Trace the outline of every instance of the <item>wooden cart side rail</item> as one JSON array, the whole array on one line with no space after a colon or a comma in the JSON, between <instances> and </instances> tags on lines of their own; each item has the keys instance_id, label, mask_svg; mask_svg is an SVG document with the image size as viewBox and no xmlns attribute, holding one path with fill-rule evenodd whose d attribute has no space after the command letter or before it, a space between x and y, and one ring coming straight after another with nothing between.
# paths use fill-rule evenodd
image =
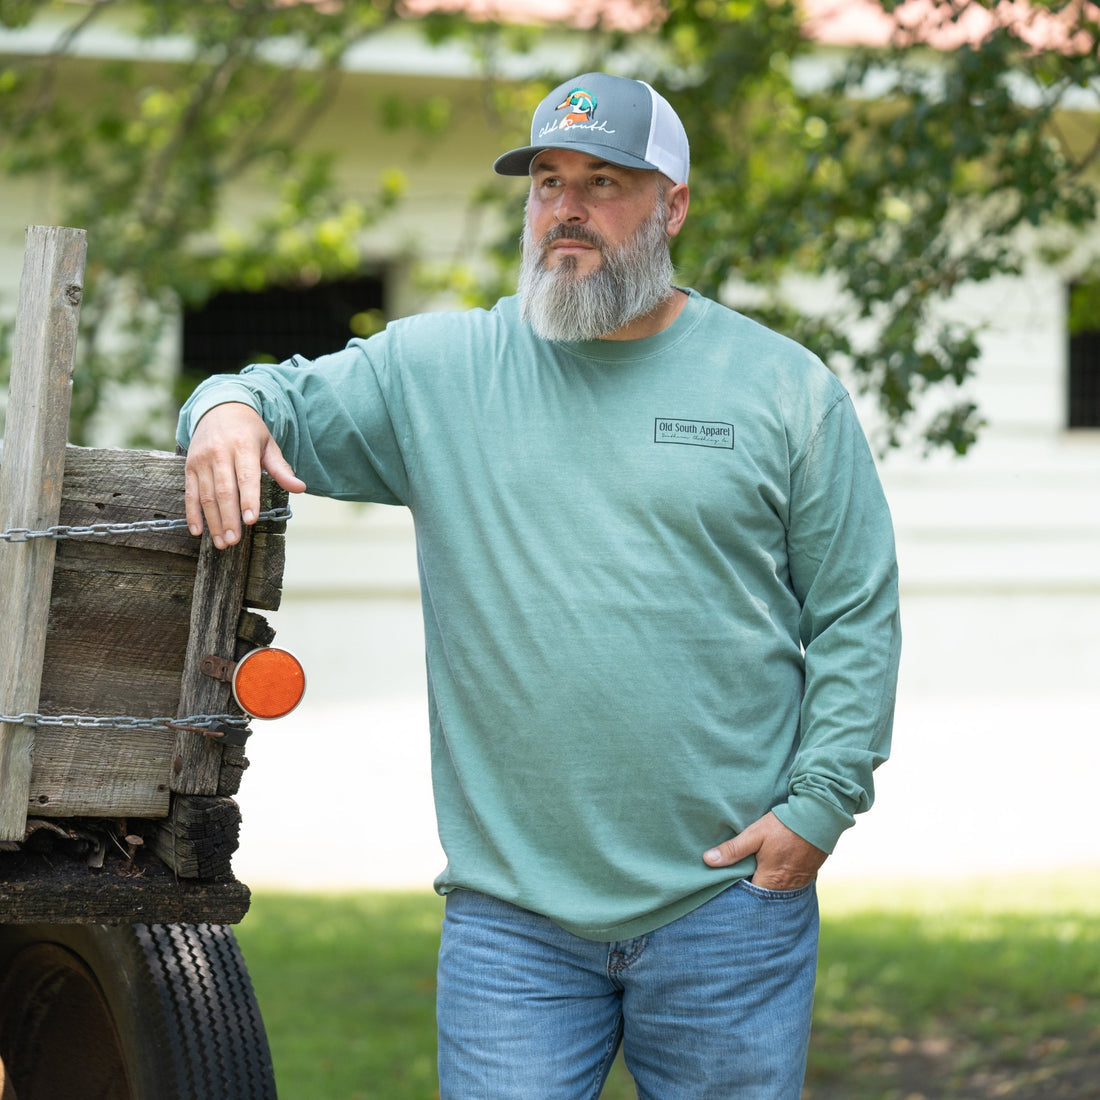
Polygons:
<instances>
[{"instance_id":1,"label":"wooden cart side rail","mask_svg":"<svg viewBox=\"0 0 1100 1100\"><path fill-rule=\"evenodd\" d=\"M244 541L225 553L165 522L183 518L184 458L175 454L69 447L66 439L86 244L83 230L33 226L28 233L13 352L6 440L0 440L0 531L20 537L0 537L0 715L38 716L0 725L0 922L125 923L138 915L155 921L202 920L232 923L247 909L248 890L232 878L231 857L237 846L240 815L233 798L248 762L242 749L162 719L239 713L228 684L201 672L205 657L237 660L250 648L271 643L275 633L255 610L277 610L281 599L285 523L270 520L248 531ZM122 857L61 872L38 843L51 828L63 836L101 835ZM285 507L287 495L265 477L264 510ZM79 715L81 720L44 721L50 715Z\"/></svg>"},{"instance_id":2,"label":"wooden cart side rail","mask_svg":"<svg viewBox=\"0 0 1100 1100\"><path fill-rule=\"evenodd\" d=\"M228 686L201 674L197 666L209 653L230 660L274 639L274 630L251 608L276 609L280 603L286 521L270 520L257 525L248 554L222 555L183 528L117 531L105 536L64 538L57 544L38 712L45 714L122 715L137 718L235 712ZM38 728L28 796L31 814L50 817L166 817L173 788L193 794L234 794L239 786L243 755L210 742L201 734L105 726L95 729L43 725ZM183 458L163 452L79 447L68 445L59 525L67 529L183 521ZM265 477L264 512L286 506L286 493ZM199 768L189 768L189 755L200 760Z\"/></svg>"}]
</instances>

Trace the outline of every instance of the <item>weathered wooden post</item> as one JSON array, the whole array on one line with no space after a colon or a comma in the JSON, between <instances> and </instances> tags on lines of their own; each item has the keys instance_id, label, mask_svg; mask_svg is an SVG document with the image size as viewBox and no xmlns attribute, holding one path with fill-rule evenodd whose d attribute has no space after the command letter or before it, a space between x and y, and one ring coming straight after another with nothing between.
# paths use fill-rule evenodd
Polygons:
<instances>
[{"instance_id":1,"label":"weathered wooden post","mask_svg":"<svg viewBox=\"0 0 1100 1100\"><path fill-rule=\"evenodd\" d=\"M57 524L61 501L73 371L86 253L86 232L77 229L38 226L28 229L12 352L12 380L3 461L0 467L0 530L46 528ZM50 538L20 542L0 542L0 715L37 713L56 545ZM0 722L0 841L22 840L26 825L34 742L33 726Z\"/></svg>"}]
</instances>

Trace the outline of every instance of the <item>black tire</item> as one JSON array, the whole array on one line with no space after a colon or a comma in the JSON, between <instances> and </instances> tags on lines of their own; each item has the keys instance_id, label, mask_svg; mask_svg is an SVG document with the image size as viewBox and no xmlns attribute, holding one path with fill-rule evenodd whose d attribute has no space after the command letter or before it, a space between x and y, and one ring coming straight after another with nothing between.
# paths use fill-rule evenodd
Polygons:
<instances>
[{"instance_id":1,"label":"black tire","mask_svg":"<svg viewBox=\"0 0 1100 1100\"><path fill-rule=\"evenodd\" d=\"M136 925L131 926L61 925L0 926L0 1060L19 1100L275 1100L276 1092L267 1038L246 968L231 927L219 925Z\"/></svg>"}]
</instances>

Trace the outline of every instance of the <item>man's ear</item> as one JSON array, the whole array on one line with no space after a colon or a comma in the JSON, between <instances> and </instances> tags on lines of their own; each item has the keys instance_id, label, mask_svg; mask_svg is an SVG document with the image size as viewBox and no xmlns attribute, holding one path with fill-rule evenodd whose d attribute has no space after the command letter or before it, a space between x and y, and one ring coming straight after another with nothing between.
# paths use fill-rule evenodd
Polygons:
<instances>
[{"instance_id":1,"label":"man's ear","mask_svg":"<svg viewBox=\"0 0 1100 1100\"><path fill-rule=\"evenodd\" d=\"M673 185L666 193L665 197L668 210L667 231L670 238L675 237L679 232L685 220L689 205L689 189L686 183Z\"/></svg>"}]
</instances>

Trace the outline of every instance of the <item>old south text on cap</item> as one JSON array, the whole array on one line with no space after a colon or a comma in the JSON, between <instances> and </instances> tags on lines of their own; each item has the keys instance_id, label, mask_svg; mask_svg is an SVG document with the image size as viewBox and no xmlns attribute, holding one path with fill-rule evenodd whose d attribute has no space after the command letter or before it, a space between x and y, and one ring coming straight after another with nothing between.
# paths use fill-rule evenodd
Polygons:
<instances>
[{"instance_id":1,"label":"old south text on cap","mask_svg":"<svg viewBox=\"0 0 1100 1100\"><path fill-rule=\"evenodd\" d=\"M560 84L539 104L533 116L530 145L507 152L496 160L493 170L502 175L528 175L533 158L545 149L564 148L586 153L622 167L660 171L675 183L687 183L689 168L689 147L684 127L669 103L646 82L600 73L587 73Z\"/></svg>"}]
</instances>

